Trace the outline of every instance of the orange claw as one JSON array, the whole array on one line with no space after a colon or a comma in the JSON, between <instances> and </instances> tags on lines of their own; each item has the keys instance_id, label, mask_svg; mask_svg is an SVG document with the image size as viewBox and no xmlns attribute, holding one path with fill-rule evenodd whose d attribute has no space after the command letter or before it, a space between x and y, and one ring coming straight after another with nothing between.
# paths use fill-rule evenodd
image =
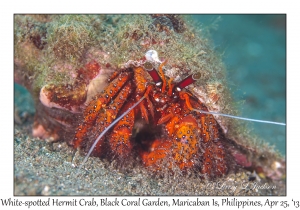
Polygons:
<instances>
[{"instance_id":1,"label":"orange claw","mask_svg":"<svg viewBox=\"0 0 300 210\"><path fill-rule=\"evenodd\" d=\"M198 141L198 133L200 132L196 121L194 117L189 115L184 117L179 125L177 129L175 127L175 135L172 141L168 140L160 140L156 139L152 144L150 148L150 152L142 152L142 159L145 166L154 166L156 170L161 170L160 164L162 160L168 157L172 158L181 170L185 170L185 169L193 167L195 164L199 148L198 146L199 142Z\"/></svg>"},{"instance_id":2,"label":"orange claw","mask_svg":"<svg viewBox=\"0 0 300 210\"><path fill-rule=\"evenodd\" d=\"M198 133L200 132L197 123L195 119L192 115L188 115L182 119L177 130L175 132L175 136L173 141L174 146L172 152L174 158L181 170L188 168L190 168L194 166L195 162L194 158L197 156L198 152Z\"/></svg>"},{"instance_id":3,"label":"orange claw","mask_svg":"<svg viewBox=\"0 0 300 210\"><path fill-rule=\"evenodd\" d=\"M141 155L143 163L143 164L148 167L149 166L154 166L155 168L155 170L161 170L161 166L159 164L169 153L170 155L170 151L172 144L172 142L171 141L163 140L155 139L157 140L154 140L150 148L150 151L144 152L143 151Z\"/></svg>"}]
</instances>

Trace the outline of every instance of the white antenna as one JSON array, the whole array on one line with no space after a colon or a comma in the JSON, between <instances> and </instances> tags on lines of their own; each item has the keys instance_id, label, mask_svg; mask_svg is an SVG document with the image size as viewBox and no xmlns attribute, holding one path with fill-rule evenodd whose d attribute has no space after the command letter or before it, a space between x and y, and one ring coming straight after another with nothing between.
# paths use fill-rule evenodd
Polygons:
<instances>
[{"instance_id":1,"label":"white antenna","mask_svg":"<svg viewBox=\"0 0 300 210\"><path fill-rule=\"evenodd\" d=\"M257 122L271 124L286 126L286 123L277 122L269 121L255 119L247 118L236 116L225 114L214 112L209 112L197 109L192 109L195 111L202 113L209 114L218 115L231 118L243 120L255 122Z\"/></svg>"}]
</instances>

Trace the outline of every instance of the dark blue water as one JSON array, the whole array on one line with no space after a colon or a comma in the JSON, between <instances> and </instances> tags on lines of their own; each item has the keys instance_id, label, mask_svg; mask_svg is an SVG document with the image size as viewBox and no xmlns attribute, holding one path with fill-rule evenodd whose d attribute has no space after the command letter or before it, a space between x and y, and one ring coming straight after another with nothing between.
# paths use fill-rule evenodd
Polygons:
<instances>
[{"instance_id":1,"label":"dark blue water","mask_svg":"<svg viewBox=\"0 0 300 210\"><path fill-rule=\"evenodd\" d=\"M229 84L234 96L235 100L239 101L243 100L244 104L240 107L242 116L252 118L282 122L286 122L286 15L195 15L194 17L201 22L206 32L210 34L215 47L215 50L223 54L223 60L226 65L228 73ZM257 123L249 123L255 134L265 141L272 145L283 154L286 154L286 127L282 126Z\"/></svg>"}]
</instances>

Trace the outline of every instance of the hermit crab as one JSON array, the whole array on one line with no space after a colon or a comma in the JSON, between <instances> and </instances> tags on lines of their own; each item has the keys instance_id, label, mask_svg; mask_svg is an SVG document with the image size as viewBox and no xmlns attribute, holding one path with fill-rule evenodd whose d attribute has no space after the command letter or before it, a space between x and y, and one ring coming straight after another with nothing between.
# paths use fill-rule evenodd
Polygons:
<instances>
[{"instance_id":1,"label":"hermit crab","mask_svg":"<svg viewBox=\"0 0 300 210\"><path fill-rule=\"evenodd\" d=\"M75 148L84 148L88 153L85 160L92 154L98 156L112 155L120 160L125 160L133 153L133 149L137 149L144 166L150 166L157 171L164 167L163 162L169 162L167 168L177 167L184 171L193 168L197 168L203 174L210 176L220 176L227 173L229 165L230 155L226 153L225 147L227 143L221 128L217 122L211 114L197 112L193 109L198 109L208 113L206 106L188 91L184 88L199 79L201 75L196 72L176 84L164 75L163 68L166 62L159 61L156 51L148 51L144 59L137 61L130 61L125 64L120 72L113 74L109 79L109 85L100 93L93 98L85 108L83 122L78 125L73 142ZM154 135L149 139L142 139L138 143L133 132L136 121L142 121L147 126L156 131L161 135Z\"/></svg>"}]
</instances>

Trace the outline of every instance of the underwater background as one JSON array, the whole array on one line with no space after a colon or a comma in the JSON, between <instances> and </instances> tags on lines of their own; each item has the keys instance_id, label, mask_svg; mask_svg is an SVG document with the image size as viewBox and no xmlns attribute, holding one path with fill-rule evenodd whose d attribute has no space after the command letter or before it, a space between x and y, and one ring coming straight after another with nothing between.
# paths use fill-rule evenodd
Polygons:
<instances>
[{"instance_id":1,"label":"underwater background","mask_svg":"<svg viewBox=\"0 0 300 210\"><path fill-rule=\"evenodd\" d=\"M239 107L242 118L243 117L280 122L286 122L286 15L192 15L196 20L200 21L204 29L209 33L216 51L222 54L222 59L226 66L229 86L236 102L243 102ZM271 145L282 154L286 155L286 127L277 125L266 124L251 122L249 126L254 134Z\"/></svg>"}]
</instances>

